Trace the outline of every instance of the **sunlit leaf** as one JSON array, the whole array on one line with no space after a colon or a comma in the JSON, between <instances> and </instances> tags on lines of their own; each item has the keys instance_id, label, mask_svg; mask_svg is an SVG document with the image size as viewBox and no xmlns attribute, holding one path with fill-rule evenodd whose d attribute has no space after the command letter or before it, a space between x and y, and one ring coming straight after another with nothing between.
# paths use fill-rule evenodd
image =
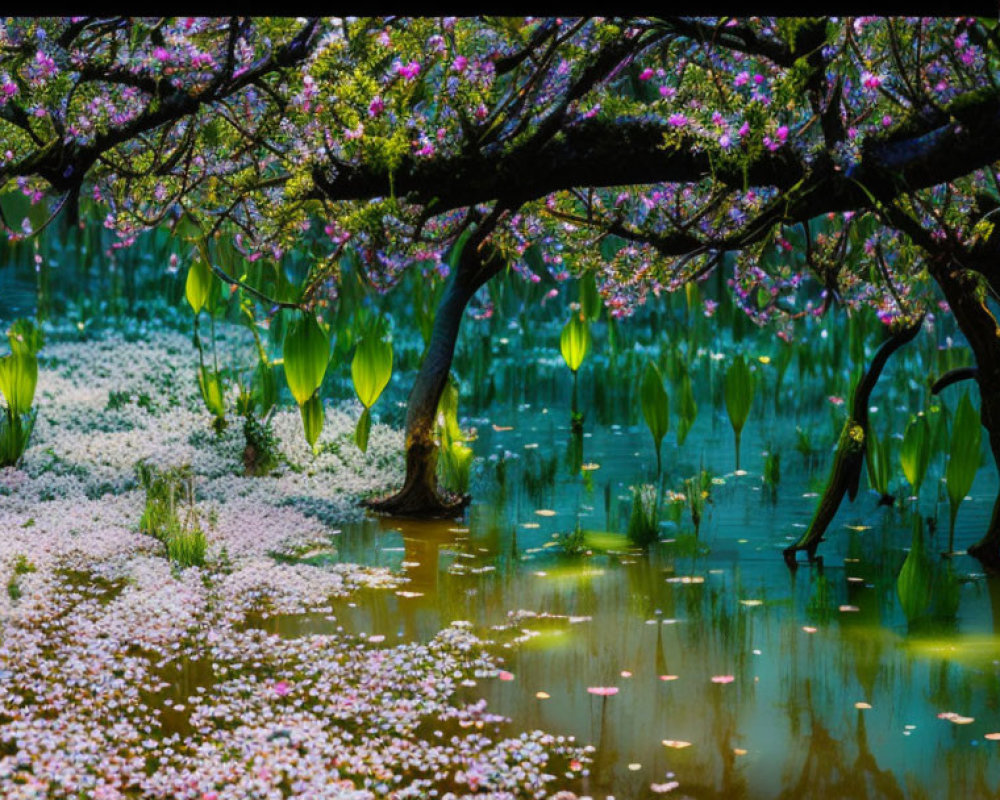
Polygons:
<instances>
[{"instance_id":1,"label":"sunlit leaf","mask_svg":"<svg viewBox=\"0 0 1000 800\"><path fill-rule=\"evenodd\" d=\"M560 341L561 353L568 367L575 373L579 368L590 349L590 338L589 325L580 314L574 313L562 331Z\"/></svg>"},{"instance_id":2,"label":"sunlit leaf","mask_svg":"<svg viewBox=\"0 0 1000 800\"><path fill-rule=\"evenodd\" d=\"M313 314L307 313L291 324L285 336L283 346L283 360L286 379L293 396L300 407L308 403L320 387L324 377L329 359L330 339Z\"/></svg>"},{"instance_id":3,"label":"sunlit leaf","mask_svg":"<svg viewBox=\"0 0 1000 800\"><path fill-rule=\"evenodd\" d=\"M392 374L393 354L391 344L373 335L365 337L359 344L355 351L351 366L351 372L355 390L360 401L367 408L371 408L387 385Z\"/></svg>"},{"instance_id":4,"label":"sunlit leaf","mask_svg":"<svg viewBox=\"0 0 1000 800\"><path fill-rule=\"evenodd\" d=\"M324 411L322 402L317 393L300 406L300 413L302 418L305 436L308 443L315 453L316 443L322 430L324 421Z\"/></svg>"},{"instance_id":5,"label":"sunlit leaf","mask_svg":"<svg viewBox=\"0 0 1000 800\"><path fill-rule=\"evenodd\" d=\"M207 262L199 258L194 261L189 268L185 286L185 295L194 313L198 314L208 301L212 288L212 283L215 278Z\"/></svg>"},{"instance_id":6,"label":"sunlit leaf","mask_svg":"<svg viewBox=\"0 0 1000 800\"><path fill-rule=\"evenodd\" d=\"M25 352L13 352L0 359L0 390L12 415L16 417L28 412L33 401L37 384L38 372L38 364L35 355Z\"/></svg>"},{"instance_id":7,"label":"sunlit leaf","mask_svg":"<svg viewBox=\"0 0 1000 800\"><path fill-rule=\"evenodd\" d=\"M911 419L906 427L900 450L900 460L904 475L911 486L914 495L918 495L929 465L931 449L931 433L929 424L924 414L919 414Z\"/></svg>"}]
</instances>

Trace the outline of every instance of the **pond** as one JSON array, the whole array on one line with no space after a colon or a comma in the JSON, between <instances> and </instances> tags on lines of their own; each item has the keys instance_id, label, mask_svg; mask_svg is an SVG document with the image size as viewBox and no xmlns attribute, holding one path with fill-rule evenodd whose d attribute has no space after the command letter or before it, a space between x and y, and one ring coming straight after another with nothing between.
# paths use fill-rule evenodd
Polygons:
<instances>
[{"instance_id":1,"label":"pond","mask_svg":"<svg viewBox=\"0 0 1000 800\"><path fill-rule=\"evenodd\" d=\"M498 672L462 663L449 703L479 710L459 723L446 714L405 729L421 742L471 727L498 736L541 731L591 747L588 761L549 762L558 786L595 798L987 797L1000 792L1000 580L961 552L985 529L998 486L993 469L980 469L961 509L950 559L943 444L938 442L919 500L894 467L891 506L864 482L856 501L842 505L820 548L821 561L789 570L781 555L809 523L825 485L850 386L846 337L830 317L809 327L792 355L767 337L665 311L628 323L606 324L579 376L580 431L571 426L572 378L555 350L561 319L468 320L456 359L463 430L474 430L473 503L462 518L433 522L359 517L354 498L329 500L316 474L371 492L398 478L382 461L398 457L405 398L421 348L417 337L396 331L397 369L376 416L371 455L358 455L351 439L356 409L329 406L318 457L302 444L298 413L288 404L277 417L285 466L274 478L239 478L240 425L214 435L197 393L188 336L133 324L122 338L72 324L43 349L39 428L22 477L4 472L4 497L37 499L1 512L14 536L0 555L16 566L8 587L13 615L44 583L49 548L69 556L73 576L37 612L56 633L56 643L29 647L31 659L57 654L36 675L74 668L77 649L112 652L113 681L134 673L142 729L158 758L197 749L219 697L283 699L299 682L321 699L335 699L308 667L309 649L353 643L351 651L406 659L404 644L436 648L443 630L469 630L501 661ZM172 572L154 543L136 533L142 504L133 466L148 452L194 464L199 508L216 538L207 567ZM870 402L874 434L896 447L911 413L929 410L927 387L912 376L939 372L958 347L938 328L889 368ZM640 413L637 386L648 361L659 363L675 404L681 375L690 376L698 409L684 443L672 418L658 475L652 440ZM723 395L727 367L736 351L745 355L757 383L754 404L740 444L740 466ZM58 522L65 484L73 480L100 558L80 561L80 532ZM626 536L642 491L656 498L656 541L644 550ZM284 575L318 596L290 611L263 601ZM914 543L925 548L916 601L902 601L898 575ZM23 280L2 299L7 320L32 300L31 284ZM339 582L350 564L383 569L345 593ZM351 396L345 369L324 384L327 399ZM21 628L0 657L5 675L15 677ZM236 354L247 343L220 323L221 353ZM255 708L248 724L278 725L278 712ZM180 592L193 611L178 623L170 598ZM280 525L309 541L306 547L283 547ZM259 592L254 582L275 565L288 570ZM135 605L158 620L152 635L129 609ZM166 782L124 797L169 796ZM4 742L4 756L20 757L21 733ZM0 720L11 725L20 713L0 699ZM226 726L211 734L236 753ZM870 356L878 337L862 337L861 353ZM374 780L365 785L383 797L391 788ZM954 410L959 390L950 388L944 406ZM428 785L456 790L457 777ZM28 554L23 576L13 558ZM161 780L149 755L150 781ZM23 482L45 484L32 495Z\"/></svg>"},{"instance_id":2,"label":"pond","mask_svg":"<svg viewBox=\"0 0 1000 800\"><path fill-rule=\"evenodd\" d=\"M428 640L451 621L466 620L488 637L493 627L514 625L516 643L502 646L505 673L462 690L465 700L486 699L490 710L511 718L515 727L570 734L596 749L581 791L596 797L650 798L664 793L701 798L850 797L986 797L1000 784L1000 690L1000 580L985 577L971 558L934 559L936 617L908 624L897 594L896 576L910 542L910 517L865 493L843 509L821 550L824 564L788 571L780 552L808 521L817 498L808 489L824 471L792 464L776 502L767 496L758 473L717 475L698 537L685 525L663 524L662 541L643 553L622 537L594 536L601 549L588 549L586 539L567 555L567 536L576 530L623 530L638 459L648 463L650 445L640 429L591 425L583 448L592 469L576 474L565 465L569 426L558 422L559 408L508 408L480 427L477 452L506 454L504 489L493 487L462 521L411 522L383 519L341 526L330 537L331 550L313 558L387 566L409 578L401 590L371 590L333 605L333 613L256 616L251 624L288 638L345 631L383 637L386 643ZM969 541L991 510L989 476L984 476L963 511ZM731 430L706 422L695 432L703 449L723 462L732 458ZM752 435L744 444L749 455L763 445ZM941 531L928 544L944 549Z\"/></svg>"}]
</instances>

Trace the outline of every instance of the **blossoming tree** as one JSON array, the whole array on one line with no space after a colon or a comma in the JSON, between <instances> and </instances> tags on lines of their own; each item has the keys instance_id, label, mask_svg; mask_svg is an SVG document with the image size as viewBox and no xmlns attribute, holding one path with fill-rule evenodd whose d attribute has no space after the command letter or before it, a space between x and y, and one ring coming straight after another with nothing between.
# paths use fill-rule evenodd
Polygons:
<instances>
[{"instance_id":1,"label":"blossoming tree","mask_svg":"<svg viewBox=\"0 0 1000 800\"><path fill-rule=\"evenodd\" d=\"M937 282L975 354L983 414L995 458L1000 458L1000 342L990 301L1000 287L993 216L1000 203L1000 88L997 83L1000 31L993 20L922 18L711 19L641 18L156 19L96 18L6 21L0 28L0 191L13 188L72 213L83 192L108 205L107 223L127 242L142 228L184 220L206 246L237 238L242 258L280 260L283 251L308 244L316 263L293 303L310 310L335 301L339 258L351 248L374 285L387 287L408 267L447 260L452 271L412 393L406 421L407 476L404 488L372 506L390 513L447 514L461 503L436 489L434 415L449 372L462 313L477 289L507 267L526 275L541 266L560 276L592 270L612 313L626 313L650 291L671 290L734 261L731 283L744 310L787 336L806 275L823 287L826 303L872 304L890 326L913 321ZM970 553L1000 563L1000 502L987 532ZM12 238L38 232L17 220L5 220ZM241 286L240 272L219 275Z\"/></svg>"}]
</instances>

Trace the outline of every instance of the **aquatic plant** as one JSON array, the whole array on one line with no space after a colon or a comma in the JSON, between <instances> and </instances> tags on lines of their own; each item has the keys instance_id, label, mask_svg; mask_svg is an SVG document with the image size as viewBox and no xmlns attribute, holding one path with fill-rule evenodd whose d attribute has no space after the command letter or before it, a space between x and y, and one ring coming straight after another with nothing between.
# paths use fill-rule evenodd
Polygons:
<instances>
[{"instance_id":1,"label":"aquatic plant","mask_svg":"<svg viewBox=\"0 0 1000 800\"><path fill-rule=\"evenodd\" d=\"M777 488L780 483L781 477L781 453L775 450L772 444L768 443L764 459L763 472L763 482L772 499L776 496Z\"/></svg>"},{"instance_id":2,"label":"aquatic plant","mask_svg":"<svg viewBox=\"0 0 1000 800\"><path fill-rule=\"evenodd\" d=\"M687 367L682 365L682 371L678 393L677 446L683 445L697 417L698 407L695 400L692 381Z\"/></svg>"},{"instance_id":3,"label":"aquatic plant","mask_svg":"<svg viewBox=\"0 0 1000 800\"><path fill-rule=\"evenodd\" d=\"M874 431L870 431L865 453L869 484L880 496L879 505L892 505L895 499L890 492L889 486L892 475L892 466L894 462L892 457L891 440L889 436L879 437Z\"/></svg>"},{"instance_id":4,"label":"aquatic plant","mask_svg":"<svg viewBox=\"0 0 1000 800\"><path fill-rule=\"evenodd\" d=\"M981 460L980 446L981 442L981 426L979 414L972 405L968 392L964 392L958 406L953 425L945 477L950 509L948 553L954 552L954 540L955 524L959 507L971 488Z\"/></svg>"},{"instance_id":5,"label":"aquatic plant","mask_svg":"<svg viewBox=\"0 0 1000 800\"><path fill-rule=\"evenodd\" d=\"M685 479L683 485L686 499L696 538L700 532L700 525L703 517L706 504L711 503L711 492L713 484L713 479L711 473L703 467L697 475Z\"/></svg>"},{"instance_id":6,"label":"aquatic plant","mask_svg":"<svg viewBox=\"0 0 1000 800\"><path fill-rule=\"evenodd\" d=\"M741 433L749 415L754 396L755 380L742 354L735 358L725 373L724 385L725 405L734 434L736 461L736 470L740 471L740 449Z\"/></svg>"},{"instance_id":7,"label":"aquatic plant","mask_svg":"<svg viewBox=\"0 0 1000 800\"><path fill-rule=\"evenodd\" d=\"M37 354L43 345L43 334L29 319L19 319L14 322L8 331L8 336L11 352L0 359L0 394L5 404L0 420L0 467L18 465L24 455L34 426L36 413L32 407L38 378L38 365Z\"/></svg>"},{"instance_id":8,"label":"aquatic plant","mask_svg":"<svg viewBox=\"0 0 1000 800\"><path fill-rule=\"evenodd\" d=\"M139 524L140 531L157 539L164 544L169 559L182 568L204 565L207 546L205 535L200 526L194 504L193 475L189 467L161 469L140 461L135 467L140 486L145 490L145 504Z\"/></svg>"},{"instance_id":9,"label":"aquatic plant","mask_svg":"<svg viewBox=\"0 0 1000 800\"><path fill-rule=\"evenodd\" d=\"M578 371L591 346L591 336L588 323L582 312L574 312L562 330L560 338L560 351L563 358L573 375L573 383L571 407L571 429L575 431L582 430L583 422L583 416L579 409L578 398Z\"/></svg>"},{"instance_id":10,"label":"aquatic plant","mask_svg":"<svg viewBox=\"0 0 1000 800\"><path fill-rule=\"evenodd\" d=\"M914 496L918 496L929 466L931 451L931 430L925 414L922 412L910 418L904 433L899 456L904 475L909 483Z\"/></svg>"},{"instance_id":11,"label":"aquatic plant","mask_svg":"<svg viewBox=\"0 0 1000 800\"><path fill-rule=\"evenodd\" d=\"M659 500L657 487L650 484L643 484L632 488L633 499L627 532L628 539L636 545L645 547L654 542L658 539L659 524Z\"/></svg>"},{"instance_id":12,"label":"aquatic plant","mask_svg":"<svg viewBox=\"0 0 1000 800\"><path fill-rule=\"evenodd\" d=\"M661 443L669 428L669 398L664 388L662 379L659 372L653 363L649 361L643 375L640 392L640 398L643 417L652 436L656 455L656 469L657 479L661 474L662 470L661 453Z\"/></svg>"}]
</instances>

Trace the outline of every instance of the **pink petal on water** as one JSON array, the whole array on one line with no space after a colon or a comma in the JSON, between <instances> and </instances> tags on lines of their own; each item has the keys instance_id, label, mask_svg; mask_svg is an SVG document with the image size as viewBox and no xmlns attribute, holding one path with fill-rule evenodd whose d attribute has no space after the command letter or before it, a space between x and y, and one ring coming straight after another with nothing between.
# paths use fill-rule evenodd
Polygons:
<instances>
[{"instance_id":1,"label":"pink petal on water","mask_svg":"<svg viewBox=\"0 0 1000 800\"><path fill-rule=\"evenodd\" d=\"M601 696L608 696L617 694L620 688L616 687L588 687L587 689L588 693Z\"/></svg>"},{"instance_id":2,"label":"pink petal on water","mask_svg":"<svg viewBox=\"0 0 1000 800\"><path fill-rule=\"evenodd\" d=\"M719 675L711 677L711 682L719 684L727 684L733 682L735 679L733 675Z\"/></svg>"},{"instance_id":3,"label":"pink petal on water","mask_svg":"<svg viewBox=\"0 0 1000 800\"><path fill-rule=\"evenodd\" d=\"M510 672L505 670L501 670L498 674L499 679L505 681L510 681L514 680L514 674Z\"/></svg>"}]
</instances>

